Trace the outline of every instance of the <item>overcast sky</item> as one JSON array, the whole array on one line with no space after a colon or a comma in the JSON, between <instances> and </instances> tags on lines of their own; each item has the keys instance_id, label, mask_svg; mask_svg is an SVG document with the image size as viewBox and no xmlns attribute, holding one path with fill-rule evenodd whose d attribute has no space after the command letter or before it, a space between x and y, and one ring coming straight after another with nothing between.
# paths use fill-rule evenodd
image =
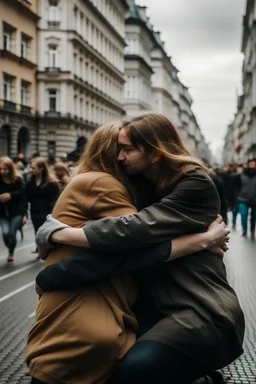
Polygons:
<instances>
[{"instance_id":1,"label":"overcast sky","mask_svg":"<svg viewBox=\"0 0 256 384\"><path fill-rule=\"evenodd\" d=\"M193 110L204 135L214 153L218 152L222 146L228 123L232 120L236 109L236 93L241 91L241 72L243 55L241 53L242 19L245 9L245 0L136 0L137 4L147 6L147 13L155 29L162 31L162 38L165 42L166 51L172 58L174 64L180 71L179 77L184 84L189 87L191 95L194 101Z\"/></svg>"}]
</instances>

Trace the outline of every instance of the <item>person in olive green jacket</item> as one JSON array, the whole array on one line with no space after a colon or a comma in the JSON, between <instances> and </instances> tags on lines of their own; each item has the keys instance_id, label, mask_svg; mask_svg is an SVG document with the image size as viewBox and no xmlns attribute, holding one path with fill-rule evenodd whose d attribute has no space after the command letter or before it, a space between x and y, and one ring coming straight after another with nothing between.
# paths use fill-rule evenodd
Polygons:
<instances>
[{"instance_id":1,"label":"person in olive green jacket","mask_svg":"<svg viewBox=\"0 0 256 384\"><path fill-rule=\"evenodd\" d=\"M206 250L153 269L144 270L143 298L147 305L139 308L139 321L144 329L143 333L122 361L110 383L175 383L189 383L197 377L229 364L243 352L242 346L245 326L243 313L234 290L229 285L223 260L214 256ZM155 185L155 191L159 201L136 214L113 218L107 218L87 223L83 229L67 228L53 233L51 237L54 242L70 244L75 243L85 247L91 246L94 251L106 253L127 250L133 251L143 247L150 247L162 241L189 233L205 231L210 223L217 215L220 209L217 191L204 166L187 151L174 127L168 119L158 114L147 114L124 123L119 135L120 154L118 158L128 174L141 173ZM64 272L68 275L72 268L72 258Z\"/></svg>"}]
</instances>

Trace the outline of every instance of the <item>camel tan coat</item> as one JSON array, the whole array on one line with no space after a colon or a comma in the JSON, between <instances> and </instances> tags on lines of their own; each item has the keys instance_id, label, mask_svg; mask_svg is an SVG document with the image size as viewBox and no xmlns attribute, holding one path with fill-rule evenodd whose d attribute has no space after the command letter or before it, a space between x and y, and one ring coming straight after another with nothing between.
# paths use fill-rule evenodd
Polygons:
<instances>
[{"instance_id":1,"label":"camel tan coat","mask_svg":"<svg viewBox=\"0 0 256 384\"><path fill-rule=\"evenodd\" d=\"M98 384L105 383L111 372L119 361L135 343L136 337L135 333L138 329L138 325L131 308L135 301L137 293L136 285L132 278L127 274L122 276L112 277L73 291L61 291L45 293L41 296L37 307L35 323L29 334L26 352L26 358L28 365L27 374L47 384ZM131 203L128 193L122 184L109 174L98 172L88 172L77 176L71 181L59 198L53 211L53 217L72 227L80 227L89 219L95 219L103 217L124 215L137 212L135 208ZM50 265L63 258L72 256L81 252L82 248L67 246L61 246L51 251L46 261L46 266Z\"/></svg>"}]
</instances>

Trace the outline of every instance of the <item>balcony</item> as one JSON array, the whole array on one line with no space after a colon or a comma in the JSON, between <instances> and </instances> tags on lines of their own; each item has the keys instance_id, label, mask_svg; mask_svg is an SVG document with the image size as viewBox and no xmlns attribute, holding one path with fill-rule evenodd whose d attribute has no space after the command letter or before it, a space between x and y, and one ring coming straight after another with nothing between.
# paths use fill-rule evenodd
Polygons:
<instances>
[{"instance_id":1,"label":"balcony","mask_svg":"<svg viewBox=\"0 0 256 384\"><path fill-rule=\"evenodd\" d=\"M61 71L60 67L45 67L45 72L54 73L60 73Z\"/></svg>"},{"instance_id":2,"label":"balcony","mask_svg":"<svg viewBox=\"0 0 256 384\"><path fill-rule=\"evenodd\" d=\"M31 114L31 107L23 105L20 105L20 112L26 114Z\"/></svg>"},{"instance_id":3,"label":"balcony","mask_svg":"<svg viewBox=\"0 0 256 384\"><path fill-rule=\"evenodd\" d=\"M60 21L58 20L59 21L55 20L48 20L48 26L49 28L58 29L60 26Z\"/></svg>"},{"instance_id":4,"label":"balcony","mask_svg":"<svg viewBox=\"0 0 256 384\"><path fill-rule=\"evenodd\" d=\"M15 111L15 112L17 111L17 107L16 103L10 102L12 101L4 100L0 100L0 108L5 110L8 111Z\"/></svg>"},{"instance_id":5,"label":"balcony","mask_svg":"<svg viewBox=\"0 0 256 384\"><path fill-rule=\"evenodd\" d=\"M51 111L45 111L45 116L48 117L53 118L57 118L61 116L61 113L57 111L53 110L49 110Z\"/></svg>"}]
</instances>

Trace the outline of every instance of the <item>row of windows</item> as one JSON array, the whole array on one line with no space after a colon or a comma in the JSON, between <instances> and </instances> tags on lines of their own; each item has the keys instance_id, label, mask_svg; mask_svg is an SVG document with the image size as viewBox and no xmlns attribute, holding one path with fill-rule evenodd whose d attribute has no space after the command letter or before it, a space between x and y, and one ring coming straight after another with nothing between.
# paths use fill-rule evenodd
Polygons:
<instances>
[{"instance_id":1,"label":"row of windows","mask_svg":"<svg viewBox=\"0 0 256 384\"><path fill-rule=\"evenodd\" d=\"M86 41L96 50L121 72L123 71L123 51L121 51L91 22L88 18L84 16L84 14L75 7L73 12L74 14L74 27L78 34Z\"/></svg>"},{"instance_id":2,"label":"row of windows","mask_svg":"<svg viewBox=\"0 0 256 384\"><path fill-rule=\"evenodd\" d=\"M19 32L12 26L6 23L3 23L3 49L12 53L17 54L23 58L28 59L32 58L31 57L31 48L32 38L24 33L23 32ZM18 37L20 39L20 43L19 52L17 52L17 41Z\"/></svg>"},{"instance_id":3,"label":"row of windows","mask_svg":"<svg viewBox=\"0 0 256 384\"><path fill-rule=\"evenodd\" d=\"M92 0L92 2L110 23L119 33L119 34L123 35L124 27L124 16L119 13L113 4L112 0Z\"/></svg>"},{"instance_id":4,"label":"row of windows","mask_svg":"<svg viewBox=\"0 0 256 384\"><path fill-rule=\"evenodd\" d=\"M74 111L75 115L88 121L98 125L102 125L109 121L112 121L118 118L119 114L112 110L112 109L97 101L88 97L84 97L81 93L78 95L74 95Z\"/></svg>"},{"instance_id":5,"label":"row of windows","mask_svg":"<svg viewBox=\"0 0 256 384\"><path fill-rule=\"evenodd\" d=\"M119 81L114 79L112 75L108 74L102 67L89 58L84 59L78 51L73 55L73 66L74 74L83 80L88 82L90 84L95 87L102 92L116 100L119 101L122 96L123 88Z\"/></svg>"},{"instance_id":6,"label":"row of windows","mask_svg":"<svg viewBox=\"0 0 256 384\"><path fill-rule=\"evenodd\" d=\"M3 96L4 100L12 102L16 102L16 98L17 80L15 77L11 76L8 74L4 73L3 76ZM20 80L20 100L18 101L21 105L25 106L29 106L30 104L30 92L31 84L28 82L24 80Z\"/></svg>"},{"instance_id":7,"label":"row of windows","mask_svg":"<svg viewBox=\"0 0 256 384\"><path fill-rule=\"evenodd\" d=\"M110 108L96 100L83 93L79 93L75 91L73 99L73 111L72 115L74 115L78 117L93 123L100 125L106 123L106 121L110 121L118 118L119 114ZM48 89L47 93L48 105L48 110L52 112L58 112L60 103L59 96L60 98L59 89Z\"/></svg>"},{"instance_id":8,"label":"row of windows","mask_svg":"<svg viewBox=\"0 0 256 384\"><path fill-rule=\"evenodd\" d=\"M124 88L125 95L125 99L139 99L145 102L146 103L150 103L151 101L152 94L151 85L146 82L141 76L131 75L126 76L126 80Z\"/></svg>"}]
</instances>

